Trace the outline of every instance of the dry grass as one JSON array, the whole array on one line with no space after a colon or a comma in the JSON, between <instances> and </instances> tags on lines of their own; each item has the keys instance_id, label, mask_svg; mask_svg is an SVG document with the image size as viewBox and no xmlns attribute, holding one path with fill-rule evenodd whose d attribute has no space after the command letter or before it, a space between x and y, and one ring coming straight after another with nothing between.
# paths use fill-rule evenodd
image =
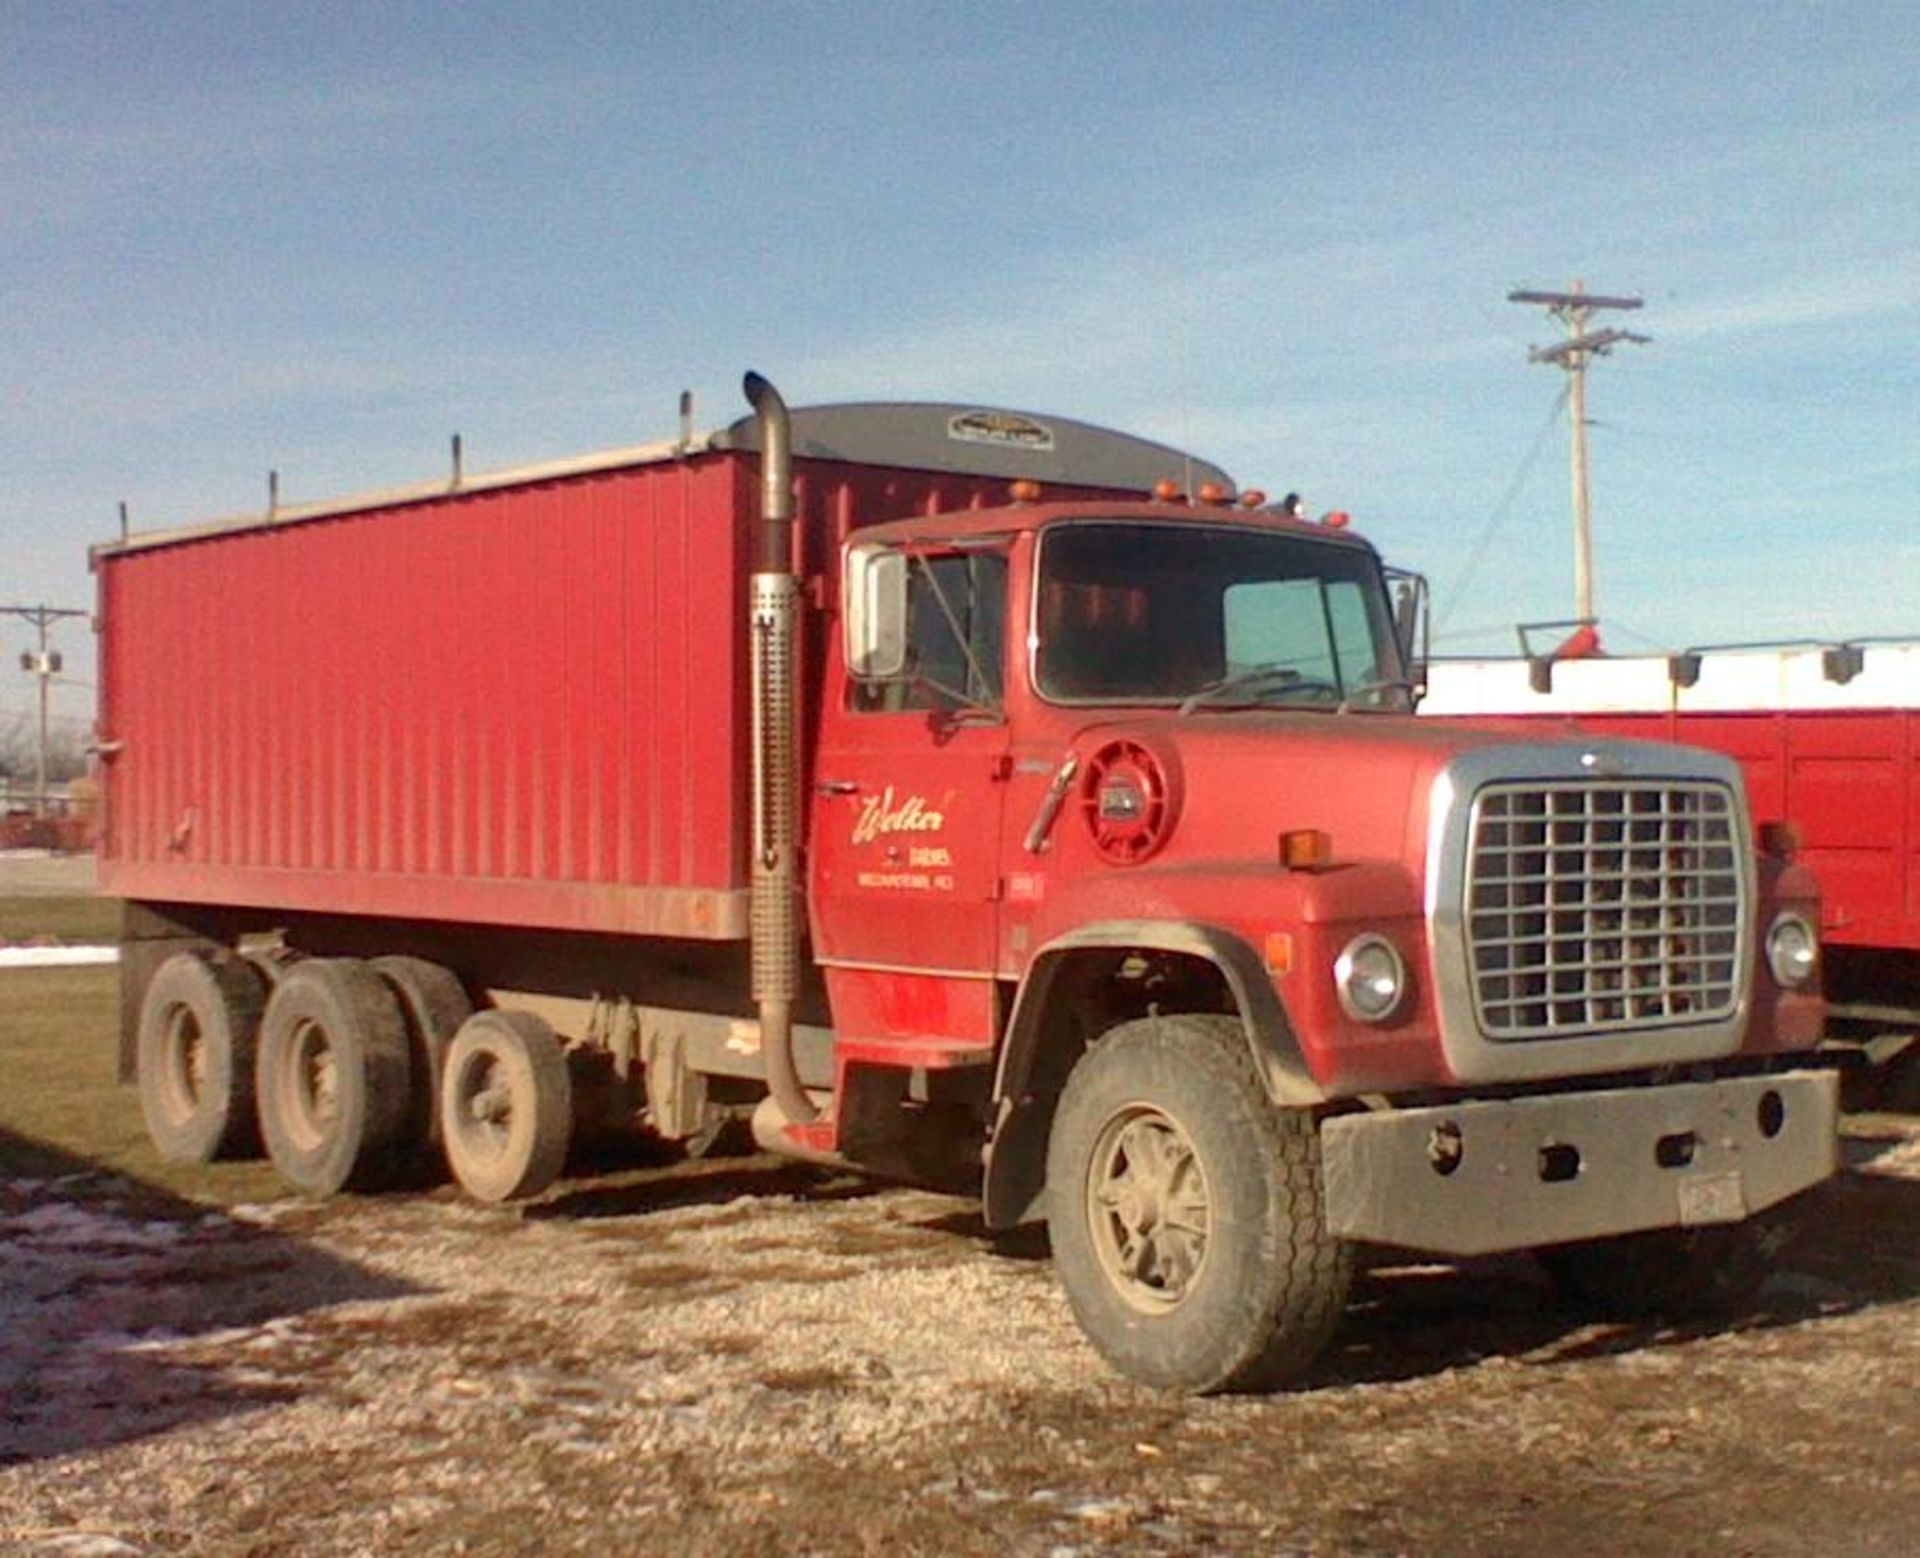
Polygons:
<instances>
[{"instance_id":1,"label":"dry grass","mask_svg":"<svg viewBox=\"0 0 1920 1558\"><path fill-rule=\"evenodd\" d=\"M118 900L93 896L43 896L35 897L0 898L0 945L39 942L70 944L114 944L120 939L121 906Z\"/></svg>"},{"instance_id":2,"label":"dry grass","mask_svg":"<svg viewBox=\"0 0 1920 1558\"><path fill-rule=\"evenodd\" d=\"M265 1164L178 1165L163 1162L148 1142L135 1090L116 1081L118 1042L117 969L91 967L0 971L0 1142L0 1178L45 1176L74 1172L75 1161L193 1200L227 1204L284 1196L284 1188Z\"/></svg>"}]
</instances>

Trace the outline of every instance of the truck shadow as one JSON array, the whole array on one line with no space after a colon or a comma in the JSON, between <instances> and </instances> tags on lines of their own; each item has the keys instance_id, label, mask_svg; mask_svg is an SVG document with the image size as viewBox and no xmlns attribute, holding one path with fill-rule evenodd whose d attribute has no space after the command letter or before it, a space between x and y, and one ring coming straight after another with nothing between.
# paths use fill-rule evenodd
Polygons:
<instances>
[{"instance_id":1,"label":"truck shadow","mask_svg":"<svg viewBox=\"0 0 1920 1558\"><path fill-rule=\"evenodd\" d=\"M1871 1171L1875 1161L1914 1150L1914 1137L1896 1135L1883 1142L1852 1137L1846 1145L1849 1168L1805 1206L1797 1236L1755 1301L1726 1317L1682 1322L1604 1322L1563 1303L1542 1268L1525 1254L1452 1262L1429 1262L1397 1252L1368 1251L1338 1334L1302 1388L1308 1390L1412 1380L1501 1358L1536 1366L1681 1345L1704 1337L1795 1326L1810 1320L1920 1298L1920 1177L1901 1178ZM919 1221L918 1226L972 1240L998 1258L1031 1263L1049 1258L1044 1226L991 1234L974 1208Z\"/></svg>"},{"instance_id":2,"label":"truck shadow","mask_svg":"<svg viewBox=\"0 0 1920 1558\"><path fill-rule=\"evenodd\" d=\"M272 1356L293 1316L349 1301L400 1298L419 1291L270 1229L250 1224L36 1140L0 1129L0 1466L97 1449L228 1416L296 1396L298 1386L273 1379Z\"/></svg>"},{"instance_id":3,"label":"truck shadow","mask_svg":"<svg viewBox=\"0 0 1920 1558\"><path fill-rule=\"evenodd\" d=\"M884 1182L768 1155L657 1161L635 1167L630 1156L617 1162L570 1163L569 1174L592 1175L591 1181L568 1187L522 1209L527 1219L587 1220L634 1217L690 1206L720 1206L744 1198L775 1198L799 1202L847 1201L879 1195L889 1188Z\"/></svg>"},{"instance_id":4,"label":"truck shadow","mask_svg":"<svg viewBox=\"0 0 1920 1558\"><path fill-rule=\"evenodd\" d=\"M1844 1174L1806 1206L1799 1233L1754 1301L1725 1317L1671 1322L1606 1322L1564 1304L1536 1263L1524 1255L1437 1265L1380 1264L1365 1272L1357 1283L1343 1325L1306 1388L1409 1380L1499 1358L1540 1366L1671 1347L1713 1336L1772 1330L1920 1297L1920 1180L1853 1172Z\"/></svg>"}]
</instances>

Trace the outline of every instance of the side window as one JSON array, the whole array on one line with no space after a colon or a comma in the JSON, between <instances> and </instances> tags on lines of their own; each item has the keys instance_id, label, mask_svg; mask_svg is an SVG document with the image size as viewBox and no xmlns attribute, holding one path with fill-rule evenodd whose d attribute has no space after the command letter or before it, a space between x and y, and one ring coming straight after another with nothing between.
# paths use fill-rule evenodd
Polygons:
<instances>
[{"instance_id":1,"label":"side window","mask_svg":"<svg viewBox=\"0 0 1920 1558\"><path fill-rule=\"evenodd\" d=\"M853 686L852 707L859 712L896 712L1000 706L1002 690L1007 579L1007 558L1001 553L963 553L913 558L908 575L908 648L906 676L898 681Z\"/></svg>"}]
</instances>

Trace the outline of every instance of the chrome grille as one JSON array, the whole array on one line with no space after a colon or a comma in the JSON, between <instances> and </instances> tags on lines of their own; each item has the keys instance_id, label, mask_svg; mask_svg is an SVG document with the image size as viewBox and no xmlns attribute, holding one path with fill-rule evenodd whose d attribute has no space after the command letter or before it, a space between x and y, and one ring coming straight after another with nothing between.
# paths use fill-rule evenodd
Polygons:
<instances>
[{"instance_id":1,"label":"chrome grille","mask_svg":"<svg viewBox=\"0 0 1920 1558\"><path fill-rule=\"evenodd\" d=\"M1465 901L1468 954L1475 1008L1484 1035L1497 1041L1548 1038L1606 1028L1658 1027L1729 1017L1739 1004L1743 909L1734 794L1717 782L1633 781L1491 784L1473 801Z\"/></svg>"}]
</instances>

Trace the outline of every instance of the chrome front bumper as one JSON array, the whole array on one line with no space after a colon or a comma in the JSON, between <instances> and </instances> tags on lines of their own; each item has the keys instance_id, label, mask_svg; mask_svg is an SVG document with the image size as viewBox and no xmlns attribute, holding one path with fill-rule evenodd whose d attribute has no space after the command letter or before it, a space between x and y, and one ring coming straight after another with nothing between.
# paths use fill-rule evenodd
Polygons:
<instances>
[{"instance_id":1,"label":"chrome front bumper","mask_svg":"<svg viewBox=\"0 0 1920 1558\"><path fill-rule=\"evenodd\" d=\"M1829 1071L1800 1072L1699 1083L1589 1091L1334 1117L1321 1130L1329 1230L1341 1237L1452 1255L1486 1254L1652 1229L1739 1221L1824 1180L1837 1169L1837 1078Z\"/></svg>"}]
</instances>

